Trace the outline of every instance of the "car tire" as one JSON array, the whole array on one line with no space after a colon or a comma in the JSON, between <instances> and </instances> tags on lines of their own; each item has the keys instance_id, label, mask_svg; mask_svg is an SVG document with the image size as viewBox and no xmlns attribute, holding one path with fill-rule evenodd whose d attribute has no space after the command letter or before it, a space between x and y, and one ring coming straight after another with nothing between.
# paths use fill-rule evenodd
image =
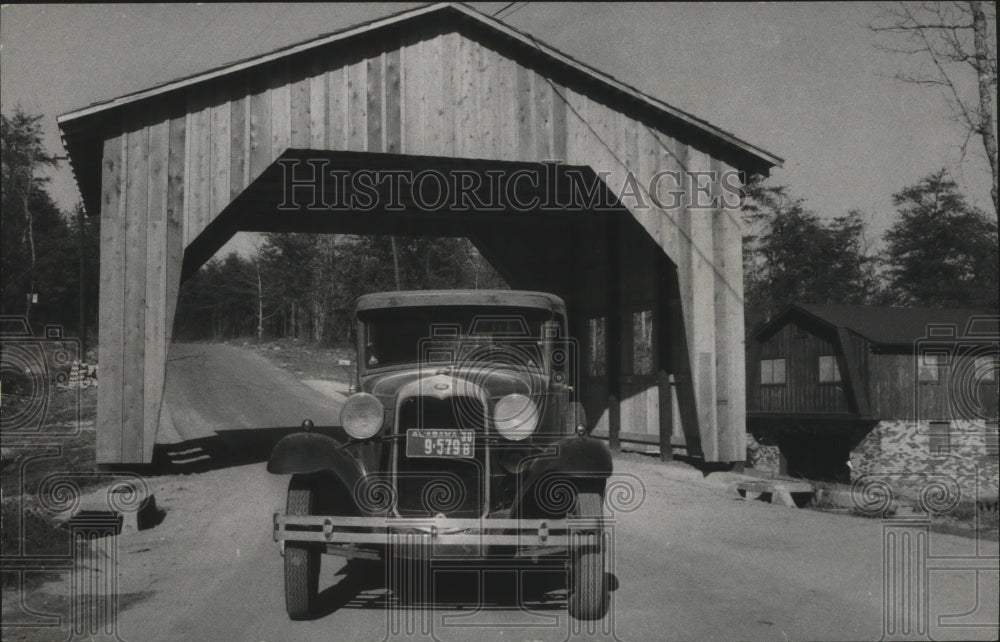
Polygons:
<instances>
[{"instance_id":1,"label":"car tire","mask_svg":"<svg viewBox=\"0 0 1000 642\"><path fill-rule=\"evenodd\" d=\"M286 609L290 620L305 620L312 617L314 604L318 593L318 584L321 559L321 553L313 543L286 541L284 559L284 577ZM289 484L286 508L287 515L307 515L312 514L314 503L314 493L310 485L300 478L293 476Z\"/></svg>"},{"instance_id":2,"label":"car tire","mask_svg":"<svg viewBox=\"0 0 1000 642\"><path fill-rule=\"evenodd\" d=\"M605 574L605 553L601 534L598 530L596 546L574 550L571 563L568 602L568 609L570 616L578 620L598 620L606 615L609 605L608 585ZM583 518L602 517L603 499L599 493L591 492L582 492L578 494L576 516Z\"/></svg>"}]
</instances>

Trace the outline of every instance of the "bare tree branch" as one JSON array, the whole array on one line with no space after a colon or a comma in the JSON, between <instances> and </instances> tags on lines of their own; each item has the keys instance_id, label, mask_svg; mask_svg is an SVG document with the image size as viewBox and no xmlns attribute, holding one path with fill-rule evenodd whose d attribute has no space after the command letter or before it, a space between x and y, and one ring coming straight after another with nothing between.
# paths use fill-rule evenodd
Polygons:
<instances>
[{"instance_id":1,"label":"bare tree branch","mask_svg":"<svg viewBox=\"0 0 1000 642\"><path fill-rule=\"evenodd\" d=\"M945 98L964 134L964 139L960 146L962 162L966 158L970 141L974 135L981 141L992 175L992 193L994 208L1000 218L1000 207L997 196L997 145L995 127L997 76L996 35L996 7L991 3L984 4L975 0L923 3L918 4L900 2L883 7L880 16L869 28L873 33L901 42L875 42L876 49L887 53L928 60L934 69L926 74L899 71L893 76L896 80L920 86L935 86L944 88Z\"/></svg>"}]
</instances>

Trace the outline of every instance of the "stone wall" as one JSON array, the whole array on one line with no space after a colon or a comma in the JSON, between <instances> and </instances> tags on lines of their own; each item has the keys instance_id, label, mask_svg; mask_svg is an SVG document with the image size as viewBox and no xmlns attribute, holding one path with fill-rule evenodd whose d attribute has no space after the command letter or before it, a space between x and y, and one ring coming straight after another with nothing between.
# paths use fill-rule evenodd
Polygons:
<instances>
[{"instance_id":1,"label":"stone wall","mask_svg":"<svg viewBox=\"0 0 1000 642\"><path fill-rule=\"evenodd\" d=\"M769 474L776 475L780 473L780 453L778 445L767 445L756 440L752 434L748 432L746 436L747 444L747 466L761 472Z\"/></svg>"},{"instance_id":2,"label":"stone wall","mask_svg":"<svg viewBox=\"0 0 1000 642\"><path fill-rule=\"evenodd\" d=\"M996 497L999 480L997 450L987 451L987 427L984 421L956 420L941 423L925 421L901 420L886 420L879 423L851 453L852 482L867 481L885 484L901 495L915 497L922 492L960 494L960 501L972 501L977 495Z\"/></svg>"}]
</instances>

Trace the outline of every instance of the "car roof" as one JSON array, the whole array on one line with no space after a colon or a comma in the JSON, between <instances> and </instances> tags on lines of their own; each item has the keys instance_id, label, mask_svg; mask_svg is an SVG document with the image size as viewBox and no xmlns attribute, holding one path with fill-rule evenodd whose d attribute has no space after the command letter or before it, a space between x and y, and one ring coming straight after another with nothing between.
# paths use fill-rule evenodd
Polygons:
<instances>
[{"instance_id":1,"label":"car roof","mask_svg":"<svg viewBox=\"0 0 1000 642\"><path fill-rule=\"evenodd\" d=\"M358 313L367 310L403 307L447 306L489 306L531 308L542 309L565 315L565 304L561 298L553 294L535 291L513 290L432 290L383 292L364 295L358 298L355 306Z\"/></svg>"}]
</instances>

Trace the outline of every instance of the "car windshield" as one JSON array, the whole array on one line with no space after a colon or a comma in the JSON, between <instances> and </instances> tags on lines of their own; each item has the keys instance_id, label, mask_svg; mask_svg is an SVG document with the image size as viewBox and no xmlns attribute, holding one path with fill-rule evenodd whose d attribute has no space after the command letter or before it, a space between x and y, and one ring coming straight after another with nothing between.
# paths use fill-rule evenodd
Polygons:
<instances>
[{"instance_id":1,"label":"car windshield","mask_svg":"<svg viewBox=\"0 0 1000 642\"><path fill-rule=\"evenodd\" d=\"M542 368L541 340L544 323L552 319L551 311L534 308L500 308L493 306L427 306L368 310L359 315L365 332L364 363L368 369L406 363L450 365L508 364L514 366Z\"/></svg>"}]
</instances>

